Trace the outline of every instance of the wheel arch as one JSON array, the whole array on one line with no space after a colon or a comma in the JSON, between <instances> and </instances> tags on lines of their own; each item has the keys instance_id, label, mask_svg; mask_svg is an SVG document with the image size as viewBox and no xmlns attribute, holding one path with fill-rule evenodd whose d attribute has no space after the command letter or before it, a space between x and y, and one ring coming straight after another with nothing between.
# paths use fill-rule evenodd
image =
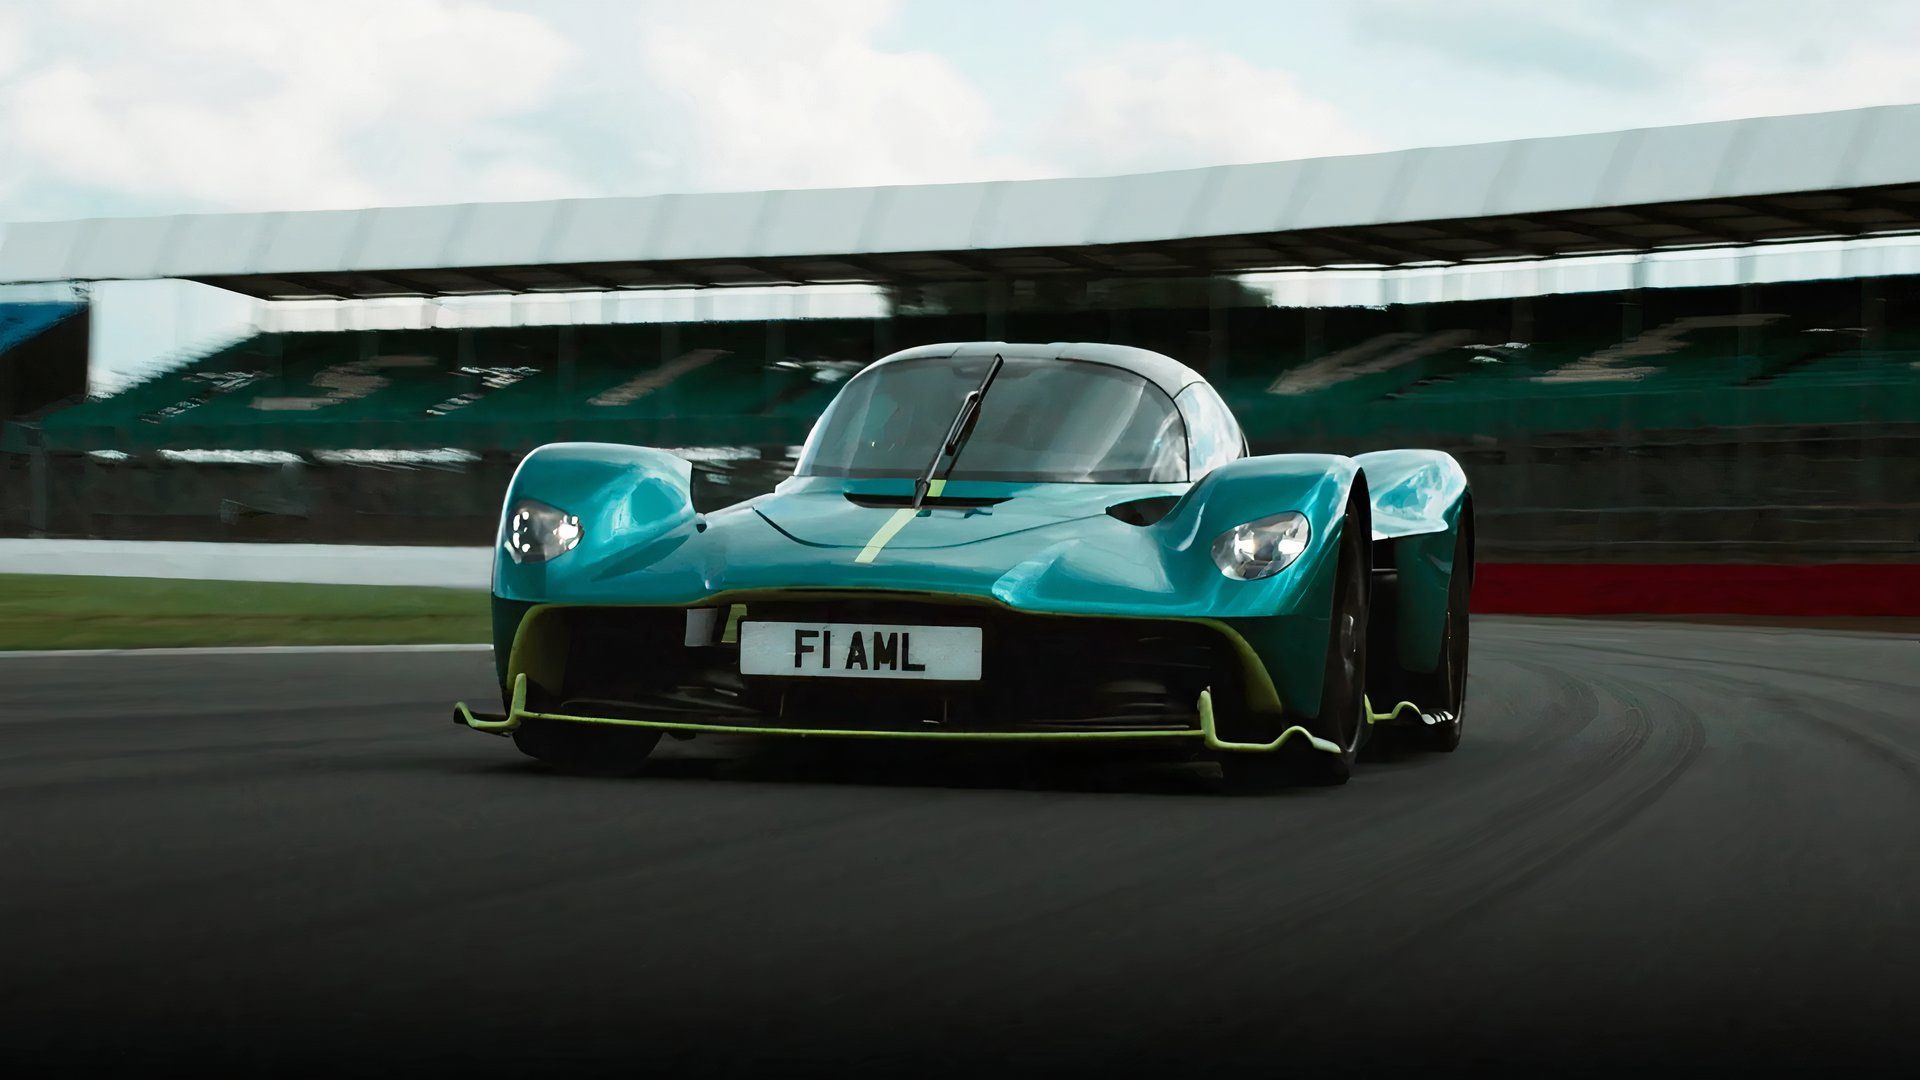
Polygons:
<instances>
[{"instance_id":1,"label":"wheel arch","mask_svg":"<svg viewBox=\"0 0 1920 1080\"><path fill-rule=\"evenodd\" d=\"M1388 694L1397 675L1432 673L1439 664L1453 574L1463 569L1472 582L1475 535L1472 493L1463 469L1448 453L1428 450L1399 450L1364 454L1356 458L1373 482L1370 496L1376 511L1372 545L1374 604L1371 614L1370 658L1380 691ZM1465 544L1464 568L1455 565L1462 540Z\"/></svg>"},{"instance_id":2,"label":"wheel arch","mask_svg":"<svg viewBox=\"0 0 1920 1080\"><path fill-rule=\"evenodd\" d=\"M1351 537L1347 531L1350 521L1359 531L1359 540L1351 549L1362 562L1362 581L1367 580L1371 567L1370 533L1373 510L1368 478L1347 459L1326 459L1331 462L1318 482L1328 485L1309 514L1322 533L1298 564L1283 573L1291 574L1283 607L1259 616L1223 620L1248 642L1265 667L1286 709L1318 717L1340 555Z\"/></svg>"}]
</instances>

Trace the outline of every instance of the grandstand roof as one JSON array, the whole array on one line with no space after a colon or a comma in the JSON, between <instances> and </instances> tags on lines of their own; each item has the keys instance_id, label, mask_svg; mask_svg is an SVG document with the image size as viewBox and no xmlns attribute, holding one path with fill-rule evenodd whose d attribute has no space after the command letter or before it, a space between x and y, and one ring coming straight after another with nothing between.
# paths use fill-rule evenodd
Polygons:
<instances>
[{"instance_id":1,"label":"grandstand roof","mask_svg":"<svg viewBox=\"0 0 1920 1080\"><path fill-rule=\"evenodd\" d=\"M679 195L353 210L191 215L13 225L0 248L0 282L186 278L268 298L363 297L828 282L910 283L1058 273L1169 276L1298 267L1382 266L1522 259L1920 231L1920 104L1605 133L1097 178Z\"/></svg>"}]
</instances>

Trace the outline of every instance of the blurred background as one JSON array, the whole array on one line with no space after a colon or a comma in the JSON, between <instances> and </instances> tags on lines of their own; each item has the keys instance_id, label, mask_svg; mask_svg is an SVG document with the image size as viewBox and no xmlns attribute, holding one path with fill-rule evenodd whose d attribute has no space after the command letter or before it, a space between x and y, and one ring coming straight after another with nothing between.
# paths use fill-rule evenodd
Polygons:
<instances>
[{"instance_id":1,"label":"blurred background","mask_svg":"<svg viewBox=\"0 0 1920 1080\"><path fill-rule=\"evenodd\" d=\"M1920 560L1920 239L1920 108L1920 82L1888 59L1920 38L1920 19L1905 6L1863 4L1843 30L1793 5L1484 4L1437 21L1433 6L1382 1L1324 7L1209 3L1177 17L1143 4L1097 26L1084 5L1027 14L987 4L972 22L939 5L669 5L345 4L321 19L266 5L0 7L0 141L12 169L1 184L0 365L0 537L485 547L503 487L522 454L548 440L608 440L672 447L695 464L698 500L709 509L769 489L843 379L886 351L944 339L1116 341L1166 352L1208 374L1236 409L1257 452L1439 446L1463 461L1477 490L1483 562L1564 568L1561 608L1599 587L1575 568L1615 565L1685 568L1637 579L1641 596L1696 582L1680 610L1741 609L1712 567L1848 566L1767 603L1809 614L1883 613L1888 584ZM1490 604L1525 609L1524 586L1494 570ZM999 52L986 29L1023 30ZM1343 55L1377 77L1342 74Z\"/></svg>"},{"instance_id":2,"label":"blurred background","mask_svg":"<svg viewBox=\"0 0 1920 1080\"><path fill-rule=\"evenodd\" d=\"M1920 295L1904 275L1608 289L1609 278L1648 276L1668 263L1586 266L1581 283L1564 267L1504 270L1495 286L1532 285L1541 291L1454 301L1420 296L1465 290L1446 278L1375 275L1367 290L1320 279L1110 277L1084 271L891 285L532 297L505 305L267 303L231 340L187 350L90 397L84 393L91 310L84 300L8 305L5 533L20 536L480 545L490 542L501 492L520 456L539 443L579 438L674 447L696 465L697 498L710 509L765 490L786 473L813 420L847 376L887 350L928 342L977 339L1117 341L1163 351L1201 370L1225 392L1258 451L1361 451L1408 444L1446 448L1466 465L1480 498L1484 559L1712 562L1902 560L1920 555L1914 517L1920 470ZM1688 270L1697 277L1744 277L1754 266L1726 257ZM1884 262L1920 261L1920 250L1888 248ZM1373 292L1366 303L1327 294Z\"/></svg>"}]
</instances>

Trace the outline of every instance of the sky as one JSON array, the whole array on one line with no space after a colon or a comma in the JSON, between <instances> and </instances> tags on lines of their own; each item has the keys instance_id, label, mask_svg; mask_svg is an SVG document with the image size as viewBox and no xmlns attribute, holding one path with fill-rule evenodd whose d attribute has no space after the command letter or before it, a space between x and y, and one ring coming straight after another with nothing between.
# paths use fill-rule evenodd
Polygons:
<instances>
[{"instance_id":1,"label":"sky","mask_svg":"<svg viewBox=\"0 0 1920 1080\"><path fill-rule=\"evenodd\" d=\"M1177 0L540 0L0 0L0 222L196 211L284 209L1100 174L1560 134L1920 100L1920 3L1792 0Z\"/></svg>"},{"instance_id":2,"label":"sky","mask_svg":"<svg viewBox=\"0 0 1920 1080\"><path fill-rule=\"evenodd\" d=\"M587 0L0 0L0 242L8 222L236 210L273 210L1106 174L1475 142L1920 101L1920 0ZM94 370L108 385L248 329L259 316L250 302L191 282L128 282L95 287Z\"/></svg>"}]
</instances>

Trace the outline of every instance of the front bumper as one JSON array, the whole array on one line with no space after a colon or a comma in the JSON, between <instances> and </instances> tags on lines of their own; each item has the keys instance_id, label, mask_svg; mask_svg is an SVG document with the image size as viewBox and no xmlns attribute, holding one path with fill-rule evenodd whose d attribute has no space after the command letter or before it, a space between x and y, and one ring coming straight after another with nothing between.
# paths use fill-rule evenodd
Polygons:
<instances>
[{"instance_id":1,"label":"front bumper","mask_svg":"<svg viewBox=\"0 0 1920 1080\"><path fill-rule=\"evenodd\" d=\"M913 625L980 625L985 633L981 680L967 685L770 678L740 674L737 644L730 635L696 643L688 608L663 605L512 605L497 637L506 712L488 715L458 705L455 723L485 732L507 735L529 721L623 726L677 733L1004 743L1124 743L1267 753L1301 738L1324 750L1339 749L1282 720L1283 705L1263 659L1234 626L1218 620L1059 615L1023 612L980 598L867 590L781 590L718 596L698 606L732 624L744 618Z\"/></svg>"},{"instance_id":2,"label":"front bumper","mask_svg":"<svg viewBox=\"0 0 1920 1080\"><path fill-rule=\"evenodd\" d=\"M1208 750L1239 752L1273 752L1298 739L1317 750L1338 753L1341 748L1298 725L1288 725L1270 740L1249 742L1224 739L1218 730L1210 690L1202 690L1196 701L1191 729L1098 726L1078 723L1070 728L1035 726L1020 730L963 730L872 727L786 726L762 723L729 723L715 720L629 716L598 716L536 711L527 708L527 675L518 674L506 714L477 713L464 703L455 703L453 723L484 733L508 736L528 721L546 721L626 727L691 734L751 735L790 737L1022 743L1033 742L1127 742L1155 740L1196 742Z\"/></svg>"}]
</instances>

